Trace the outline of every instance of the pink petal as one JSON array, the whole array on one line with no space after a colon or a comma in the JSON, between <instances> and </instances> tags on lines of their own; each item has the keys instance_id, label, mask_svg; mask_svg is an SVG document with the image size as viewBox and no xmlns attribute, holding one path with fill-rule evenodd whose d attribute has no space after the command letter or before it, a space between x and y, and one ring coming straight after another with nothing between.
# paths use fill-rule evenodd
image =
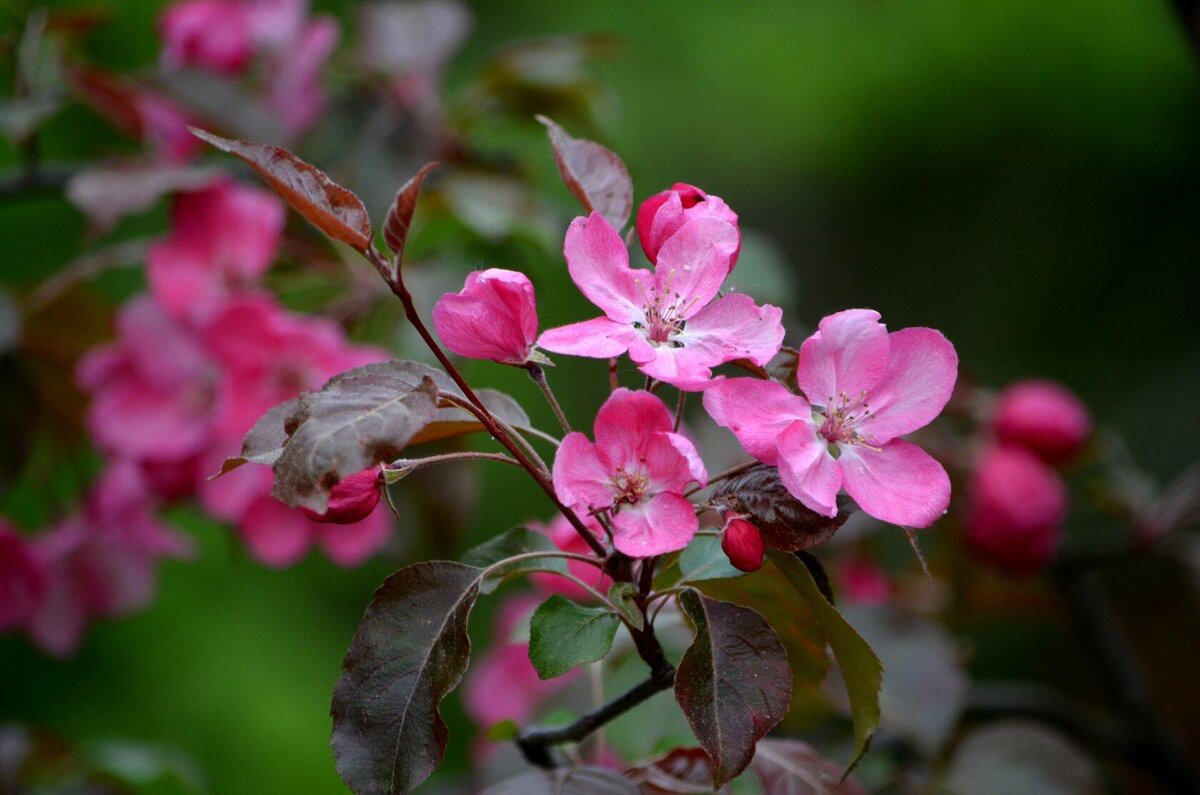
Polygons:
<instances>
[{"instance_id":1,"label":"pink petal","mask_svg":"<svg viewBox=\"0 0 1200 795\"><path fill-rule=\"evenodd\" d=\"M266 565L280 568L290 566L303 558L308 550L318 526L310 521L298 510L292 509L270 497L263 497L254 502L244 513L238 529L252 556Z\"/></svg>"},{"instance_id":2,"label":"pink petal","mask_svg":"<svg viewBox=\"0 0 1200 795\"><path fill-rule=\"evenodd\" d=\"M358 566L370 559L384 547L390 539L393 528L392 514L387 510L378 508L358 522L347 524L323 524L315 528L317 542L328 557L337 565L348 568Z\"/></svg>"},{"instance_id":3,"label":"pink petal","mask_svg":"<svg viewBox=\"0 0 1200 795\"><path fill-rule=\"evenodd\" d=\"M725 296L710 304L688 321L685 328L675 339L683 347L667 349L660 347L658 360L642 370L650 375L682 388L688 388L690 383L699 383L702 389L711 378L711 368L738 359L746 358L762 366L778 353L783 340L782 309L769 305L757 306L748 295L734 293Z\"/></svg>"},{"instance_id":4,"label":"pink petal","mask_svg":"<svg viewBox=\"0 0 1200 795\"><path fill-rule=\"evenodd\" d=\"M827 316L819 323L819 329L802 344L797 367L798 386L814 406L824 406L836 402L843 393L852 399L873 388L886 372L889 358L889 343L886 328L880 321L880 314L874 310L854 309Z\"/></svg>"},{"instance_id":5,"label":"pink petal","mask_svg":"<svg viewBox=\"0 0 1200 795\"><path fill-rule=\"evenodd\" d=\"M956 380L958 359L953 345L938 331L926 328L908 328L889 334L890 352L888 367L879 383L870 392L868 398L872 416L860 426L872 444L876 446L921 428L936 418L949 400Z\"/></svg>"},{"instance_id":6,"label":"pink petal","mask_svg":"<svg viewBox=\"0 0 1200 795\"><path fill-rule=\"evenodd\" d=\"M649 435L642 446L641 461L644 473L649 479L648 488L650 492L667 491L680 494L692 483L703 484L707 478L707 473L693 444L680 434L657 432Z\"/></svg>"},{"instance_id":7,"label":"pink petal","mask_svg":"<svg viewBox=\"0 0 1200 795\"><path fill-rule=\"evenodd\" d=\"M569 227L565 237L564 252L571 278L587 298L613 320L623 324L641 316L643 304L642 294L635 283L639 273L630 269L627 249L618 232L611 227L597 211L588 216L576 218ZM650 274L643 271L644 277L648 278Z\"/></svg>"},{"instance_id":8,"label":"pink petal","mask_svg":"<svg viewBox=\"0 0 1200 795\"><path fill-rule=\"evenodd\" d=\"M698 527L698 521L692 503L677 494L664 492L654 495L651 499L632 506L623 506L613 517L614 546L621 552L633 558L649 557L683 549L693 538Z\"/></svg>"},{"instance_id":9,"label":"pink petal","mask_svg":"<svg viewBox=\"0 0 1200 795\"><path fill-rule=\"evenodd\" d=\"M942 465L917 446L899 439L887 443L877 452L860 446L842 445L840 459L846 491L866 513L880 520L905 527L918 528L928 527L945 513L949 503L951 488L949 479Z\"/></svg>"},{"instance_id":10,"label":"pink petal","mask_svg":"<svg viewBox=\"0 0 1200 795\"><path fill-rule=\"evenodd\" d=\"M536 336L538 324L533 286L524 274L501 269L491 269L469 274L464 287L459 293L447 293L437 303L432 314L435 327L444 344L458 355L513 364L526 362Z\"/></svg>"},{"instance_id":11,"label":"pink petal","mask_svg":"<svg viewBox=\"0 0 1200 795\"><path fill-rule=\"evenodd\" d=\"M739 244L738 230L729 224L714 218L697 218L686 223L665 242L658 253L655 275L655 285L658 296L668 304L681 307L680 316L686 319L696 314L716 296L729 271L729 263Z\"/></svg>"},{"instance_id":12,"label":"pink petal","mask_svg":"<svg viewBox=\"0 0 1200 795\"><path fill-rule=\"evenodd\" d=\"M201 316L215 308L223 293L220 276L210 264L205 251L186 241L172 238L168 238L153 244L147 253L146 273L151 293L162 306L176 318L185 319Z\"/></svg>"},{"instance_id":13,"label":"pink petal","mask_svg":"<svg viewBox=\"0 0 1200 795\"><path fill-rule=\"evenodd\" d=\"M689 479L702 487L707 483L707 470L691 440L679 433L672 433L667 435L675 449L687 460Z\"/></svg>"},{"instance_id":14,"label":"pink petal","mask_svg":"<svg viewBox=\"0 0 1200 795\"><path fill-rule=\"evenodd\" d=\"M611 472L597 454L596 446L582 433L572 432L564 438L554 460L552 477L557 497L564 503L571 506L585 506L591 508L606 507L612 503L613 496L609 482Z\"/></svg>"},{"instance_id":15,"label":"pink petal","mask_svg":"<svg viewBox=\"0 0 1200 795\"><path fill-rule=\"evenodd\" d=\"M764 463L775 465L778 461L778 444L783 433L797 420L811 420L811 408L805 399L792 393L778 383L751 378L734 378L719 383L704 391L703 406L717 424L732 431L747 452Z\"/></svg>"},{"instance_id":16,"label":"pink petal","mask_svg":"<svg viewBox=\"0 0 1200 795\"><path fill-rule=\"evenodd\" d=\"M822 515L831 517L837 514L836 496L843 483L843 468L840 461L833 458L824 440L818 437L810 421L800 420L791 424L778 439L778 465L781 481L791 494L801 501L805 506Z\"/></svg>"},{"instance_id":17,"label":"pink petal","mask_svg":"<svg viewBox=\"0 0 1200 795\"><path fill-rule=\"evenodd\" d=\"M611 358L625 353L633 342L641 337L630 325L616 322L606 317L599 317L593 319L548 330L543 333L538 340L538 347L554 353L595 358Z\"/></svg>"},{"instance_id":18,"label":"pink petal","mask_svg":"<svg viewBox=\"0 0 1200 795\"><path fill-rule=\"evenodd\" d=\"M673 423L671 414L660 399L647 391L636 391L620 388L613 392L597 413L594 425L595 445L600 459L611 469L622 466L629 471L637 471L640 462L647 454L647 450L654 434L672 431Z\"/></svg>"}]
</instances>

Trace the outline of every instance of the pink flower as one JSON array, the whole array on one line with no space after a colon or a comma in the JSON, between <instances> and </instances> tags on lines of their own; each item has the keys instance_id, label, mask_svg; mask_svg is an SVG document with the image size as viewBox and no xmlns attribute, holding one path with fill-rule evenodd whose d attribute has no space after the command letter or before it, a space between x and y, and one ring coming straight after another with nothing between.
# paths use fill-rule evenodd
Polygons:
<instances>
[{"instance_id":1,"label":"pink flower","mask_svg":"<svg viewBox=\"0 0 1200 795\"><path fill-rule=\"evenodd\" d=\"M527 526L548 536L560 550L579 554L592 555L593 551L565 517L559 514L549 523L529 522ZM550 594L557 593L575 601L587 601L593 598L584 589L560 576L550 573L535 573L530 575L531 582L539 591ZM567 566L570 573L604 595L612 585L611 579L596 567L580 561L568 561ZM604 539L603 529L593 516L581 517L588 528L597 538Z\"/></svg>"},{"instance_id":2,"label":"pink flower","mask_svg":"<svg viewBox=\"0 0 1200 795\"><path fill-rule=\"evenodd\" d=\"M249 9L242 0L184 0L170 6L160 17L159 26L163 40L162 62L169 68L194 67L224 75L237 74L244 70L253 54Z\"/></svg>"},{"instance_id":3,"label":"pink flower","mask_svg":"<svg viewBox=\"0 0 1200 795\"><path fill-rule=\"evenodd\" d=\"M47 574L41 562L23 536L14 530L4 521L0 519L0 632L5 632L25 626L43 597L46 587Z\"/></svg>"},{"instance_id":4,"label":"pink flower","mask_svg":"<svg viewBox=\"0 0 1200 795\"><path fill-rule=\"evenodd\" d=\"M1065 517L1068 501L1066 488L1056 473L1031 453L1014 446L1001 446L986 451L979 460L971 482L967 540L970 547L979 557L1012 574L1029 574L1038 572L1052 559L1060 543L1061 525Z\"/></svg>"},{"instance_id":5,"label":"pink flower","mask_svg":"<svg viewBox=\"0 0 1200 795\"><path fill-rule=\"evenodd\" d=\"M1053 464L1061 463L1075 456L1085 445L1091 433L1091 421L1087 408L1077 396L1058 383L1041 380L1027 380L1012 384L1001 393L997 401L993 423L994 432L1001 442L1016 444L1026 448L1047 462Z\"/></svg>"},{"instance_id":6,"label":"pink flower","mask_svg":"<svg viewBox=\"0 0 1200 795\"><path fill-rule=\"evenodd\" d=\"M892 588L885 572L875 561L865 555L860 554L854 556L839 568L839 577L846 600L850 603L860 605L877 605L886 603L891 598Z\"/></svg>"},{"instance_id":7,"label":"pink flower","mask_svg":"<svg viewBox=\"0 0 1200 795\"><path fill-rule=\"evenodd\" d=\"M432 320L439 336L448 348L461 356L492 360L504 364L523 365L528 361L537 335L538 322L533 285L523 273L494 268L469 274L461 292L444 294L433 309Z\"/></svg>"},{"instance_id":8,"label":"pink flower","mask_svg":"<svg viewBox=\"0 0 1200 795\"><path fill-rule=\"evenodd\" d=\"M148 252L147 275L151 292L162 306L178 318L199 320L217 310L232 290L254 284L270 266L276 255L285 221L284 206L271 194L257 188L241 186L229 181L222 181L202 190L181 194L174 204L171 235L152 246Z\"/></svg>"},{"instance_id":9,"label":"pink flower","mask_svg":"<svg viewBox=\"0 0 1200 795\"><path fill-rule=\"evenodd\" d=\"M373 556L386 545L391 533L391 520L387 511L376 509L355 523L334 524L312 521L302 510L292 509L267 494L258 495L244 510L238 522L238 530L252 555L267 566L286 567L301 561L315 543L337 565L348 568L360 565Z\"/></svg>"},{"instance_id":10,"label":"pink flower","mask_svg":"<svg viewBox=\"0 0 1200 795\"><path fill-rule=\"evenodd\" d=\"M688 221L703 217L714 218L737 227L739 217L723 200L687 183L676 183L671 189L657 194L645 200L639 208L636 221L638 236L647 258L653 263L657 262L658 254L664 243ZM740 237L737 247L729 259L729 271L735 266L740 247Z\"/></svg>"},{"instance_id":11,"label":"pink flower","mask_svg":"<svg viewBox=\"0 0 1200 795\"><path fill-rule=\"evenodd\" d=\"M681 494L691 482L703 485L708 475L691 441L672 431L672 418L664 404L651 393L618 389L609 397L597 415L594 428L595 444L579 431L566 435L553 464L553 480L557 496L566 504L585 511L606 510L610 512L615 548L632 557L648 557L682 549L693 537L699 525L693 507Z\"/></svg>"},{"instance_id":12,"label":"pink flower","mask_svg":"<svg viewBox=\"0 0 1200 795\"><path fill-rule=\"evenodd\" d=\"M149 91L140 90L132 97L139 119L138 125L141 139L161 158L172 163L183 163L195 156L204 144L187 129L194 122L182 108L171 100Z\"/></svg>"},{"instance_id":13,"label":"pink flower","mask_svg":"<svg viewBox=\"0 0 1200 795\"><path fill-rule=\"evenodd\" d=\"M302 134L319 118L326 101L319 77L325 62L336 46L340 33L338 25L332 17L324 15L304 25L286 45L276 47L268 65L268 86L267 105L278 115L286 135L292 137Z\"/></svg>"},{"instance_id":14,"label":"pink flower","mask_svg":"<svg viewBox=\"0 0 1200 795\"><path fill-rule=\"evenodd\" d=\"M731 429L748 453L779 470L783 483L805 506L825 516L837 515L836 494L843 487L865 512L881 520L908 527L927 527L946 511L950 495L950 482L942 466L920 448L898 438L926 425L938 415L950 397L956 379L957 357L953 347L937 330L911 327L889 334L874 310L849 310L823 318L816 333L803 343L798 360L798 383L807 399L774 382L745 378L726 380L704 394L704 407L718 424Z\"/></svg>"},{"instance_id":15,"label":"pink flower","mask_svg":"<svg viewBox=\"0 0 1200 795\"><path fill-rule=\"evenodd\" d=\"M765 544L760 532L752 523L739 516L730 516L723 530L721 546L732 565L739 570L747 572L757 571L764 564Z\"/></svg>"},{"instance_id":16,"label":"pink flower","mask_svg":"<svg viewBox=\"0 0 1200 795\"><path fill-rule=\"evenodd\" d=\"M306 508L302 509L303 513L314 522L330 524L353 524L361 521L373 512L381 499L383 485L380 467L372 467L347 478L336 485L330 492L327 510L320 514Z\"/></svg>"},{"instance_id":17,"label":"pink flower","mask_svg":"<svg viewBox=\"0 0 1200 795\"><path fill-rule=\"evenodd\" d=\"M601 317L543 332L538 345L552 352L606 359L627 352L644 374L684 389L699 390L712 383L711 367L744 357L762 366L777 353L783 338L782 311L774 306L757 306L746 294L717 295L740 241L736 227L713 217L690 219L661 245L654 272L630 269L628 252L618 233L596 212L587 218L576 218L567 231L564 252L572 279L588 299L606 313Z\"/></svg>"}]
</instances>

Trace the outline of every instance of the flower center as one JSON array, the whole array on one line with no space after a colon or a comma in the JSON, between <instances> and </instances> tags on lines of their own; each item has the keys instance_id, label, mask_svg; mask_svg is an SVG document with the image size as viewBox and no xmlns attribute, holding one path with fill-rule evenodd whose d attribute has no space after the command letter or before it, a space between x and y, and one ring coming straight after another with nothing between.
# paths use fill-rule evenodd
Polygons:
<instances>
[{"instance_id":1,"label":"flower center","mask_svg":"<svg viewBox=\"0 0 1200 795\"><path fill-rule=\"evenodd\" d=\"M670 289L675 272L673 268L668 275L666 283L661 289L652 288L648 295L640 279L635 281L643 299L645 323L635 323L634 327L642 331L650 342L656 344L669 344L673 347L682 347L682 343L671 339L683 330L686 324L683 316L693 305L695 301L685 302L679 293Z\"/></svg>"},{"instance_id":2,"label":"flower center","mask_svg":"<svg viewBox=\"0 0 1200 795\"><path fill-rule=\"evenodd\" d=\"M648 478L645 474L638 472L628 472L622 467L618 467L611 480L612 487L615 493L614 505L618 507L622 504L636 504L645 496L649 483Z\"/></svg>"},{"instance_id":3,"label":"flower center","mask_svg":"<svg viewBox=\"0 0 1200 795\"><path fill-rule=\"evenodd\" d=\"M819 435L826 440L831 455L836 458L840 455L840 444L861 445L873 450L879 450L869 444L871 434L860 432L856 426L874 415L868 405L866 392L862 391L856 398L852 398L843 391L837 399L829 397L825 406L813 406L813 421Z\"/></svg>"}]
</instances>

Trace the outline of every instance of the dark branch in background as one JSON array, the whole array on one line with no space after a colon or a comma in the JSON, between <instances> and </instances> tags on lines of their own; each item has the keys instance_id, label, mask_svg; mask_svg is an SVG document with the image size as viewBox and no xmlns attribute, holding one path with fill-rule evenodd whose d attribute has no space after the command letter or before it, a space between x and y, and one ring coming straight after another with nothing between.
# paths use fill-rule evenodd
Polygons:
<instances>
[{"instance_id":1,"label":"dark branch in background","mask_svg":"<svg viewBox=\"0 0 1200 795\"><path fill-rule=\"evenodd\" d=\"M75 168L67 166L55 166L32 164L15 170L0 177L0 201L6 201L37 197L52 197L60 195L76 172Z\"/></svg>"},{"instance_id":2,"label":"dark branch in background","mask_svg":"<svg viewBox=\"0 0 1200 795\"><path fill-rule=\"evenodd\" d=\"M1171 0L1171 5L1187 37L1194 55L1200 58L1200 0Z\"/></svg>"}]
</instances>

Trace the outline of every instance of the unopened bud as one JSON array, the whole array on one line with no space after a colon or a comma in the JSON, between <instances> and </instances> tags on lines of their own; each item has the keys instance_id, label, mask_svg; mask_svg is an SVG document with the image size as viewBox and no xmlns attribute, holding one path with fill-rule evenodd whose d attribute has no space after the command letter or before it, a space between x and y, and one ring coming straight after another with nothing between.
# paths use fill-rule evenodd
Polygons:
<instances>
[{"instance_id":1,"label":"unopened bud","mask_svg":"<svg viewBox=\"0 0 1200 795\"><path fill-rule=\"evenodd\" d=\"M765 547L761 533L753 524L741 517L729 518L724 529L721 545L731 564L740 571L751 572L760 568L763 564Z\"/></svg>"}]
</instances>

